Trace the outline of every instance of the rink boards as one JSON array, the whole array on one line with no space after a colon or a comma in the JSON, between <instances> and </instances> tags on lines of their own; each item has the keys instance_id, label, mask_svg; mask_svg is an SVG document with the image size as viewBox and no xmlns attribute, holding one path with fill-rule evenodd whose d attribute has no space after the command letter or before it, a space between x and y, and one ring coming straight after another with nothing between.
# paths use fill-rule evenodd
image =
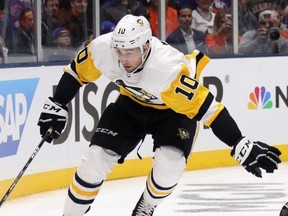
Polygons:
<instances>
[{"instance_id":1,"label":"rink boards","mask_svg":"<svg viewBox=\"0 0 288 216\"><path fill-rule=\"evenodd\" d=\"M275 57L273 58L253 58L213 59L204 70L201 77L202 81L214 94L218 100L223 102L237 122L244 135L254 140L260 140L279 147L283 151L282 160L288 160L287 145L288 141L287 122L288 114L287 110L288 100L288 67L282 67L287 61L287 57ZM0 198L4 194L41 140L37 121L45 99L53 93L63 70L63 66L43 66L39 67L6 68L0 69L0 172ZM10 198L31 194L37 192L67 187L81 158L82 153L88 148L89 141L104 109L110 102L114 101L118 94L118 88L104 77L97 81L83 87L69 106L69 122L63 134L53 145L45 144L31 164L10 196ZM215 137L210 129L205 128L201 125L198 138L187 166L188 170L236 165L234 159L230 157L230 149ZM150 171L152 162L152 137L147 136L138 152L144 158L139 160L135 150L130 154L123 165L117 165L108 179L114 179L145 175ZM275 65L279 67L275 71Z\"/></svg>"}]
</instances>

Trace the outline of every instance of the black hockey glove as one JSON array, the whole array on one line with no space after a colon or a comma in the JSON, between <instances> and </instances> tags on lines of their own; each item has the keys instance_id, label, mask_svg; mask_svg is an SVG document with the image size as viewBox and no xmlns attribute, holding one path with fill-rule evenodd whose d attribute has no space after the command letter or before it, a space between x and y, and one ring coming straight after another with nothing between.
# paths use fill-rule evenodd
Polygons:
<instances>
[{"instance_id":1,"label":"black hockey glove","mask_svg":"<svg viewBox=\"0 0 288 216\"><path fill-rule=\"evenodd\" d=\"M40 126L40 133L42 137L43 137L48 129L52 126L54 130L54 131L51 135L46 141L50 143L51 143L53 139L57 139L61 134L63 129L64 129L67 119L68 113L68 109L66 105L57 102L51 97L49 97L45 102L42 112L40 115L38 122L38 126Z\"/></svg>"},{"instance_id":2,"label":"black hockey glove","mask_svg":"<svg viewBox=\"0 0 288 216\"><path fill-rule=\"evenodd\" d=\"M262 176L262 172L260 168L264 169L267 173L273 173L275 169L278 169L278 163L282 163L279 157L281 154L280 150L274 147L258 141L254 142L253 142L246 138L242 138L233 148L231 152L231 156L233 156L247 171L252 173L254 175L261 178Z\"/></svg>"}]
</instances>

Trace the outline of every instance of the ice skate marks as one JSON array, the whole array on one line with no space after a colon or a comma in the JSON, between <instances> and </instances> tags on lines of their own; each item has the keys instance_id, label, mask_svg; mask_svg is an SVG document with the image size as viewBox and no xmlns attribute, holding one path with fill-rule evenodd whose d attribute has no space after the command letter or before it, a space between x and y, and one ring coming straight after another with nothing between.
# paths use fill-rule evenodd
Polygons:
<instances>
[{"instance_id":1,"label":"ice skate marks","mask_svg":"<svg viewBox=\"0 0 288 216\"><path fill-rule=\"evenodd\" d=\"M248 215L253 212L262 212L263 210L266 212L277 212L281 211L277 207L286 196L286 192L278 188L284 187L282 183L227 183L211 184L186 184L181 187L180 195L178 195L179 200L176 207L175 212L192 214L193 213L216 213L214 212L223 213L249 212L244 215Z\"/></svg>"}]
</instances>

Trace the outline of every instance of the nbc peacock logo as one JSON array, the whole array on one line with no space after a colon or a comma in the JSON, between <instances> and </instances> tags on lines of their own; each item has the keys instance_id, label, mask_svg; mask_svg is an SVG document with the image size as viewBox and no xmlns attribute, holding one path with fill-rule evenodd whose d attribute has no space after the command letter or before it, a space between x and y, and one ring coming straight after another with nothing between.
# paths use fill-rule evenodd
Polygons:
<instances>
[{"instance_id":1,"label":"nbc peacock logo","mask_svg":"<svg viewBox=\"0 0 288 216\"><path fill-rule=\"evenodd\" d=\"M271 100L271 94L269 91L268 92L264 86L260 87L255 87L254 91L250 93L249 97L250 99L250 101L248 103L248 109L252 110L259 109L271 109L273 105L273 104Z\"/></svg>"}]
</instances>

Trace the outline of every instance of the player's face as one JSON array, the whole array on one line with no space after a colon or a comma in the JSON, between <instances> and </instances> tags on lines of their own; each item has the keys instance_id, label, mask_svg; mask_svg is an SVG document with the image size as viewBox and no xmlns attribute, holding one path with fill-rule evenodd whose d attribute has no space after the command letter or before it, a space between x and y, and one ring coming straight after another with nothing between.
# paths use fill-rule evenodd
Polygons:
<instances>
[{"instance_id":1,"label":"player's face","mask_svg":"<svg viewBox=\"0 0 288 216\"><path fill-rule=\"evenodd\" d=\"M142 62L142 54L140 48L125 49L123 48L118 48L115 50L117 55L118 59L128 73L133 72Z\"/></svg>"}]
</instances>

